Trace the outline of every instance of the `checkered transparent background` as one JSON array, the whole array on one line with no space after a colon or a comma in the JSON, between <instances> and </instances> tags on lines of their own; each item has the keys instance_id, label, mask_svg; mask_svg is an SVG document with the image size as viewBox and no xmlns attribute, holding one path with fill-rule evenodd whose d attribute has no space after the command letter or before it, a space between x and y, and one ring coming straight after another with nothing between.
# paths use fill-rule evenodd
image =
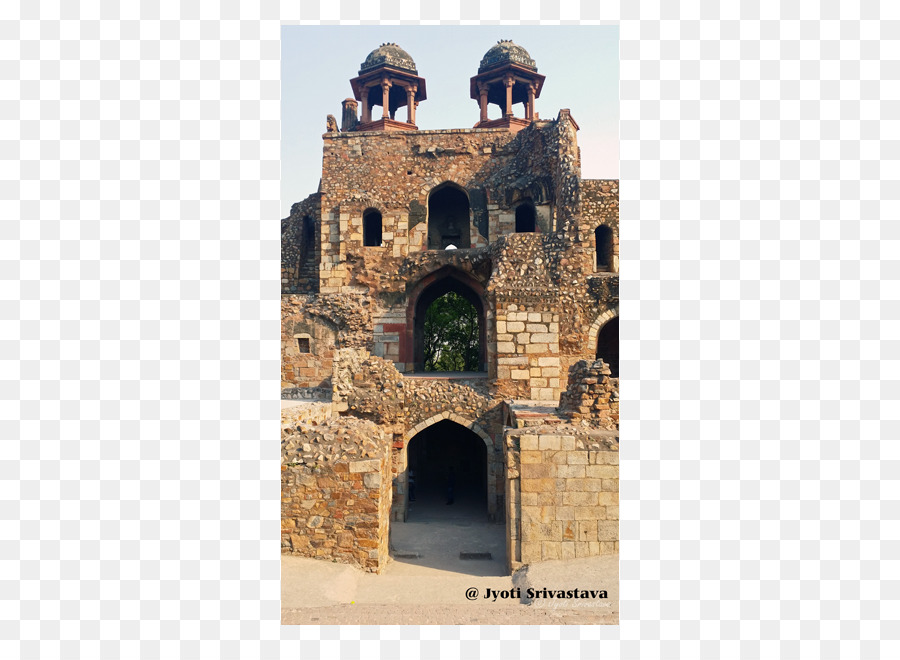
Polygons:
<instances>
[{"instance_id":1,"label":"checkered transparent background","mask_svg":"<svg viewBox=\"0 0 900 660\"><path fill-rule=\"evenodd\" d=\"M622 3L621 9L592 2L390 2L56 3L0 2L0 511L0 657L443 658L500 657L900 657L898 603L900 412L898 325L900 14L897 3ZM279 40L282 21L566 22L621 19L622 75L622 592L620 628L281 627L279 623L278 461L279 329Z\"/></svg>"}]
</instances>

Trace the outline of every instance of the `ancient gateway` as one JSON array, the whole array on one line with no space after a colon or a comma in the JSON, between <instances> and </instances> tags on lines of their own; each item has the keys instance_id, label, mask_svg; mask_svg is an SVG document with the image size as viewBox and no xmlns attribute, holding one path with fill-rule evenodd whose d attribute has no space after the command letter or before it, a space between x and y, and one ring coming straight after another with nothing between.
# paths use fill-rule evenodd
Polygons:
<instances>
[{"instance_id":1,"label":"ancient gateway","mask_svg":"<svg viewBox=\"0 0 900 660\"><path fill-rule=\"evenodd\" d=\"M509 569L542 560L594 556L618 552L618 180L582 180L576 121L567 108L552 119L541 119L535 109L544 80L526 49L504 40L487 50L469 87L479 121L470 129L418 130L415 120L427 88L412 58L396 44L384 44L370 53L350 83L355 97L344 101L340 121L328 116L320 190L294 205L282 224L282 399L298 401L282 408L282 552L348 563L380 573L389 557L388 531L408 517L411 485L422 493L448 485L483 504L483 515L505 525ZM425 317L430 307L450 293L471 311L472 349L464 371L426 371L426 353L442 347ZM500 118L489 119L490 105L500 106Z\"/></svg>"}]
</instances>

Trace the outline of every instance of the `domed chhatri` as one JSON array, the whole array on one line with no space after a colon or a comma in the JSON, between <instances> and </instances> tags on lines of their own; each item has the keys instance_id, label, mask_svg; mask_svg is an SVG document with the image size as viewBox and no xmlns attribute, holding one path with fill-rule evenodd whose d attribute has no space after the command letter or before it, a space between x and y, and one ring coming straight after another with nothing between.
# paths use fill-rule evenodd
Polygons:
<instances>
[{"instance_id":1,"label":"domed chhatri","mask_svg":"<svg viewBox=\"0 0 900 660\"><path fill-rule=\"evenodd\" d=\"M388 130L416 130L415 115L417 104L426 99L426 87L424 78L419 77L415 63L410 55L395 43L384 43L370 53L362 64L357 77L350 81L355 100L361 103L361 117L359 122L350 122L356 131ZM403 122L396 119L397 109L407 107L407 120ZM372 116L372 108L380 105L382 109L380 118Z\"/></svg>"},{"instance_id":2,"label":"domed chhatri","mask_svg":"<svg viewBox=\"0 0 900 660\"><path fill-rule=\"evenodd\" d=\"M501 40L486 52L480 63L477 75L470 79L470 96L480 104L480 119L475 128L485 128L506 127L514 131L520 130L538 118L534 110L534 100L539 97L545 77L538 73L535 61L525 49L510 40ZM503 113L500 119L489 120L488 115L488 104L498 105ZM523 119L513 115L513 105L523 103L525 111Z\"/></svg>"},{"instance_id":3,"label":"domed chhatri","mask_svg":"<svg viewBox=\"0 0 900 660\"><path fill-rule=\"evenodd\" d=\"M511 40L499 40L496 45L489 49L482 59L479 68L477 72L482 73L487 70L506 63L514 63L530 69L537 72L537 67L535 62L524 48L516 44Z\"/></svg>"},{"instance_id":4,"label":"domed chhatri","mask_svg":"<svg viewBox=\"0 0 900 660\"><path fill-rule=\"evenodd\" d=\"M359 73L361 75L366 71L373 69L380 66L390 66L417 74L416 66L411 56L403 49L395 43L391 42L382 44L368 55L362 64Z\"/></svg>"}]
</instances>

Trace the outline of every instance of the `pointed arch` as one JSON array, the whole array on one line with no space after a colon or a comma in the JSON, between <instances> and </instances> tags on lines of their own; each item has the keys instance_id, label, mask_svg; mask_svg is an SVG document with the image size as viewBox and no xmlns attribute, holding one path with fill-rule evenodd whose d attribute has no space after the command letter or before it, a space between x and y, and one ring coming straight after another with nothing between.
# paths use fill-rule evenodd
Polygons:
<instances>
[{"instance_id":1,"label":"pointed arch","mask_svg":"<svg viewBox=\"0 0 900 660\"><path fill-rule=\"evenodd\" d=\"M598 335L603 326L612 319L619 316L619 306L615 305L596 317L590 328L588 335L588 340L586 352L593 354L596 349Z\"/></svg>"},{"instance_id":2,"label":"pointed arch","mask_svg":"<svg viewBox=\"0 0 900 660\"><path fill-rule=\"evenodd\" d=\"M424 371L424 333L425 315L428 308L435 300L448 292L452 291L466 298L475 308L478 315L479 333L479 362L481 371L487 371L487 347L485 290L482 284L466 273L451 266L445 266L424 277L410 290L407 307L407 320L404 337L405 341L401 342L401 360L411 366L412 371Z\"/></svg>"},{"instance_id":3,"label":"pointed arch","mask_svg":"<svg viewBox=\"0 0 900 660\"><path fill-rule=\"evenodd\" d=\"M489 435L478 425L474 422L452 412L446 411L432 416L415 425L404 434L404 445L408 444L408 442L420 432L437 423L444 420L448 420L456 423L470 430L480 437L484 442L488 450L493 450L493 442Z\"/></svg>"},{"instance_id":4,"label":"pointed arch","mask_svg":"<svg viewBox=\"0 0 900 660\"><path fill-rule=\"evenodd\" d=\"M465 188L454 181L447 180L432 188L428 195L427 205L427 249L445 249L450 245L465 249L471 247L471 206L469 196Z\"/></svg>"},{"instance_id":5,"label":"pointed arch","mask_svg":"<svg viewBox=\"0 0 900 660\"><path fill-rule=\"evenodd\" d=\"M619 351L618 306L615 306L596 318L589 331L587 352L591 354L593 359L603 358L611 370L612 377L619 377Z\"/></svg>"}]
</instances>

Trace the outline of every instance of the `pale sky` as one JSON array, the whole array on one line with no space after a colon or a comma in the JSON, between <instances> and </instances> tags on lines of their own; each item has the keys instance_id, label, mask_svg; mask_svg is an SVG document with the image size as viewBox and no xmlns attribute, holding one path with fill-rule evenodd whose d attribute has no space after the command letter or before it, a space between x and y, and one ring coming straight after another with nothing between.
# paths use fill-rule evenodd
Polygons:
<instances>
[{"instance_id":1,"label":"pale sky","mask_svg":"<svg viewBox=\"0 0 900 660\"><path fill-rule=\"evenodd\" d=\"M386 42L395 42L413 57L420 76L426 79L427 99L420 103L415 116L418 129L472 128L479 119L478 103L469 97L469 79L476 74L482 57L499 39L510 39L527 50L546 79L540 96L535 103L535 109L542 119L555 119L562 108L569 108L580 129L577 136L582 155L582 178L619 178L619 69L618 26L492 26L282 26L282 180L281 189L283 217L288 216L291 205L316 192L321 174L322 140L328 114L334 115L340 125L342 100L354 97L348 80L357 76L361 64L372 50ZM523 116L522 104L513 107L517 116ZM492 105L491 119L500 111ZM398 115L405 121L405 108Z\"/></svg>"}]
</instances>

